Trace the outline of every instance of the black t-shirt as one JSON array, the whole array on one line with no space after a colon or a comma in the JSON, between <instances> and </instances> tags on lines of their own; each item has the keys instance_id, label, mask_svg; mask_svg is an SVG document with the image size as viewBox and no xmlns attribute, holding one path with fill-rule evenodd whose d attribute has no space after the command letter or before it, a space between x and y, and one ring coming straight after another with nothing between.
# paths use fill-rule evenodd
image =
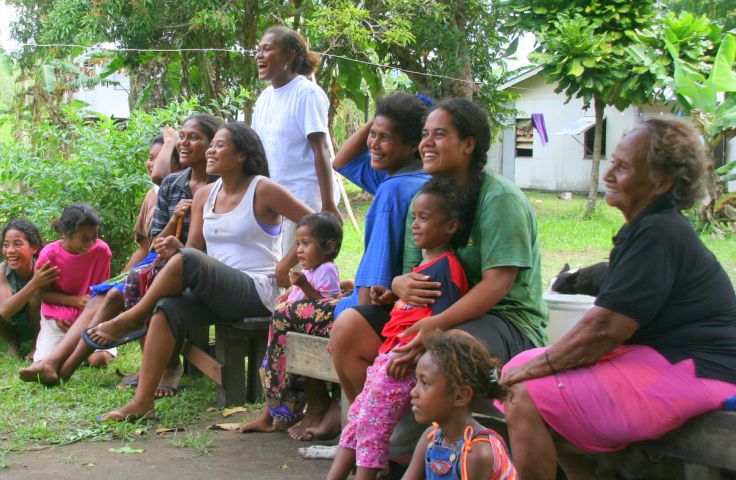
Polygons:
<instances>
[{"instance_id":1,"label":"black t-shirt","mask_svg":"<svg viewBox=\"0 0 736 480\"><path fill-rule=\"evenodd\" d=\"M685 359L694 359L698 377L725 381L736 384L736 296L729 278L712 253L703 244L687 218L676 209L672 198L668 196L653 203L617 233L610 259L610 269L594 304L627 316L642 325L626 343L632 345L645 345L653 348L673 364Z\"/></svg>"}]
</instances>

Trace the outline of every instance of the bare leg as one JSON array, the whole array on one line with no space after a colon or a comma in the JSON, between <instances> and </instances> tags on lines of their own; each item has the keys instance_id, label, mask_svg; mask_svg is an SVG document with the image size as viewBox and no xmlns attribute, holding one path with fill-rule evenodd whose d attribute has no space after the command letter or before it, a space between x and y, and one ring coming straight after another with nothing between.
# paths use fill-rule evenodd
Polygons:
<instances>
[{"instance_id":1,"label":"bare leg","mask_svg":"<svg viewBox=\"0 0 736 480\"><path fill-rule=\"evenodd\" d=\"M382 342L380 338L368 323L363 316L353 309L348 309L342 312L334 323L330 335L330 343L336 371L345 395L351 404L362 390L365 382L367 368L371 366L377 355Z\"/></svg>"},{"instance_id":2,"label":"bare leg","mask_svg":"<svg viewBox=\"0 0 736 480\"><path fill-rule=\"evenodd\" d=\"M520 478L526 480L555 480L557 473L557 452L554 439L546 423L536 407L523 383L519 383L512 386L508 397L505 403L506 420L509 426L510 442L514 457L514 463Z\"/></svg>"},{"instance_id":3,"label":"bare leg","mask_svg":"<svg viewBox=\"0 0 736 480\"><path fill-rule=\"evenodd\" d=\"M599 477L597 477L594 470L585 457L587 453L571 443L559 434L553 433L558 454L558 462L569 480L595 480Z\"/></svg>"},{"instance_id":4,"label":"bare leg","mask_svg":"<svg viewBox=\"0 0 736 480\"><path fill-rule=\"evenodd\" d=\"M20 357L20 353L19 348L17 337L15 330L12 324L5 320L0 318L0 336L7 342L8 346L8 353L15 357Z\"/></svg>"},{"instance_id":5,"label":"bare leg","mask_svg":"<svg viewBox=\"0 0 736 480\"><path fill-rule=\"evenodd\" d=\"M144 349L139 381L134 400L120 409L102 415L102 420L123 420L128 415L133 418L139 418L145 416L153 417L155 393L160 379L174 351L176 340L169 327L164 311L158 311L153 316L148 332L147 342L149 347Z\"/></svg>"},{"instance_id":6,"label":"bare leg","mask_svg":"<svg viewBox=\"0 0 736 480\"><path fill-rule=\"evenodd\" d=\"M144 320L154 309L158 301L162 298L181 295L183 288L182 284L183 268L183 261L180 254L175 254L167 263L154 280L149 289L139 302L139 303L127 311L122 313L112 320L99 327L105 334L118 338L126 335L142 328ZM90 338L101 345L106 345L109 341L90 330Z\"/></svg>"},{"instance_id":7,"label":"bare leg","mask_svg":"<svg viewBox=\"0 0 736 480\"><path fill-rule=\"evenodd\" d=\"M330 405L331 401L324 382L309 382L304 388L307 406L303 419L300 424L293 426L288 430L291 437L295 440L300 440L305 441L310 440L315 436L311 433L307 432L307 429L318 427L322 421Z\"/></svg>"},{"instance_id":8,"label":"bare leg","mask_svg":"<svg viewBox=\"0 0 736 480\"><path fill-rule=\"evenodd\" d=\"M311 426L306 429L306 433L319 440L328 441L326 440L331 440L339 436L341 432L341 410L340 403L335 399L331 399L330 401L328 410L324 414L322 420L319 425Z\"/></svg>"},{"instance_id":9,"label":"bare leg","mask_svg":"<svg viewBox=\"0 0 736 480\"><path fill-rule=\"evenodd\" d=\"M58 374L61 379L68 380L85 360L94 354L94 349L81 340L81 331L107 321L115 317L124 307L124 298L122 293L116 289L111 289L103 298L102 302L95 310L91 319L87 321L75 336L77 340L74 350L65 358L58 370ZM72 328L81 321L81 315L80 317ZM71 329L65 337L70 335ZM92 361L88 362L92 365Z\"/></svg>"},{"instance_id":10,"label":"bare leg","mask_svg":"<svg viewBox=\"0 0 736 480\"><path fill-rule=\"evenodd\" d=\"M39 300L34 297L28 303L28 317L29 323L33 332L33 342L31 350L24 359L32 361L36 348L36 342L40 329L41 305Z\"/></svg>"},{"instance_id":11,"label":"bare leg","mask_svg":"<svg viewBox=\"0 0 736 480\"><path fill-rule=\"evenodd\" d=\"M356 463L356 455L355 450L342 447L339 448L328 475L327 480L346 480Z\"/></svg>"},{"instance_id":12,"label":"bare leg","mask_svg":"<svg viewBox=\"0 0 736 480\"><path fill-rule=\"evenodd\" d=\"M72 325L64 336L59 344L52 352L49 356L27 368L19 370L20 377L23 381L32 382L39 382L45 384L56 384L59 379L59 368L69 357L75 349L81 338L81 332L86 328L93 317L104 301L105 296L95 296L88 303L81 315Z\"/></svg>"},{"instance_id":13,"label":"bare leg","mask_svg":"<svg viewBox=\"0 0 736 480\"><path fill-rule=\"evenodd\" d=\"M107 352L93 352L87 359L90 366L96 368L107 368L112 358L111 354Z\"/></svg>"},{"instance_id":14,"label":"bare leg","mask_svg":"<svg viewBox=\"0 0 736 480\"><path fill-rule=\"evenodd\" d=\"M358 467L356 473L355 480L376 480L378 474L382 470L374 468Z\"/></svg>"}]
</instances>

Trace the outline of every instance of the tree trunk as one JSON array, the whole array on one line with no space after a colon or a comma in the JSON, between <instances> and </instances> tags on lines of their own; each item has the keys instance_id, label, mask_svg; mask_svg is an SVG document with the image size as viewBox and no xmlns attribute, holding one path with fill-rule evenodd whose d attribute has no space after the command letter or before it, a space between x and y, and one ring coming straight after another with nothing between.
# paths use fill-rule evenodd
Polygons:
<instances>
[{"instance_id":1,"label":"tree trunk","mask_svg":"<svg viewBox=\"0 0 736 480\"><path fill-rule=\"evenodd\" d=\"M605 105L604 101L596 97L594 100L596 121L594 133L594 140L593 157L591 167L590 185L587 204L583 216L589 218L594 214L598 192L599 174L600 160L602 147L603 119Z\"/></svg>"}]
</instances>

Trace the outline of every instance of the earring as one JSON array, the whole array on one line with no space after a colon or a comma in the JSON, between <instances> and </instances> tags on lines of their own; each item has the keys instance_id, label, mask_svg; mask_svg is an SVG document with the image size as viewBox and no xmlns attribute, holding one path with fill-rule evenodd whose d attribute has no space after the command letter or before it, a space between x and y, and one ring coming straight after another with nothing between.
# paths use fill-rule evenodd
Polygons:
<instances>
[{"instance_id":1,"label":"earring","mask_svg":"<svg viewBox=\"0 0 736 480\"><path fill-rule=\"evenodd\" d=\"M288 69L288 63L284 65L283 69L286 70Z\"/></svg>"}]
</instances>

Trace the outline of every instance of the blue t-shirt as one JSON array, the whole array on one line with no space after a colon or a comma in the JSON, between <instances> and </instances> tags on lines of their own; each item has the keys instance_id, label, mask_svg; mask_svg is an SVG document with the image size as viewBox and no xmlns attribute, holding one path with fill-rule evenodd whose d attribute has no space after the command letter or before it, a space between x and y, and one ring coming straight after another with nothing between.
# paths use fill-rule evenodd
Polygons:
<instances>
[{"instance_id":1,"label":"blue t-shirt","mask_svg":"<svg viewBox=\"0 0 736 480\"><path fill-rule=\"evenodd\" d=\"M343 310L358 305L358 287L383 286L390 289L394 277L402 274L404 237L404 227L409 207L413 198L430 177L420 169L421 163L417 163L416 167L408 166L391 176L383 171L377 171L371 168L370 152L366 150L347 165L335 170L342 175L374 196L374 200L366 215L364 253L356 273L354 294L349 297L341 299L336 306L334 314L335 319Z\"/></svg>"}]
</instances>

